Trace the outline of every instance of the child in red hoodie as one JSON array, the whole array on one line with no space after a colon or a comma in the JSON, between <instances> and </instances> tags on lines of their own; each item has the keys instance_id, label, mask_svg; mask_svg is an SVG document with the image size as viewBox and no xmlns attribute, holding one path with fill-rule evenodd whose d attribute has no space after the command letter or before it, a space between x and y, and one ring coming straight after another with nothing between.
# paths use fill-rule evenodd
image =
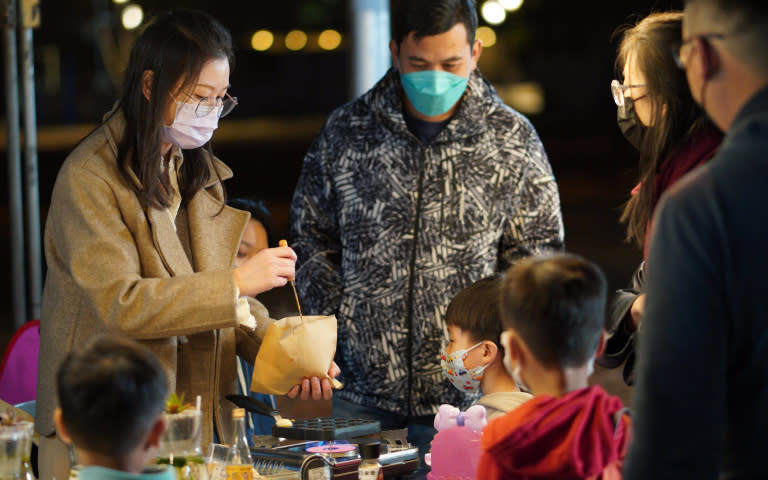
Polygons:
<instances>
[{"instance_id":1,"label":"child in red hoodie","mask_svg":"<svg viewBox=\"0 0 768 480\"><path fill-rule=\"evenodd\" d=\"M620 479L623 460L628 446L630 421L620 399L609 395L599 386L587 386L594 359L603 350L607 284L604 275L598 266L572 254L558 254L550 256L526 258L507 270L501 292L501 314L504 331L500 338L505 351L504 365L516 381L527 386L535 398L490 423L483 431L482 450L477 479Z\"/></svg>"}]
</instances>

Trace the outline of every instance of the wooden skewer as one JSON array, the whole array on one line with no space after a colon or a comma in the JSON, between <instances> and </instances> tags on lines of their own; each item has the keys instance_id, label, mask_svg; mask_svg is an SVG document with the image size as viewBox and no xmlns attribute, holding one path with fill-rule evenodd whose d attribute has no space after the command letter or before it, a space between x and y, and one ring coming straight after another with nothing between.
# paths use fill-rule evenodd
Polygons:
<instances>
[{"instance_id":1,"label":"wooden skewer","mask_svg":"<svg viewBox=\"0 0 768 480\"><path fill-rule=\"evenodd\" d=\"M303 317L301 308L294 280L290 280L290 283L292 287L296 302L298 310L298 313L302 322L303 322ZM281 239L280 241L279 239L279 246L282 247L287 247L288 245L287 241L285 239Z\"/></svg>"}]
</instances>

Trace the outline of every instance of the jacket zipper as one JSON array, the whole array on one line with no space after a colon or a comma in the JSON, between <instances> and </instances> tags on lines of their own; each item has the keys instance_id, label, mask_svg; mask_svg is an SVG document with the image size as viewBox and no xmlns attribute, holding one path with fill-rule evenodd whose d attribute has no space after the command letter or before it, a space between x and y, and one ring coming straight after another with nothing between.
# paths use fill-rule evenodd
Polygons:
<instances>
[{"instance_id":1,"label":"jacket zipper","mask_svg":"<svg viewBox=\"0 0 768 480\"><path fill-rule=\"evenodd\" d=\"M422 205L423 189L426 161L426 147L422 147L421 164L419 170L419 176L417 192L417 198L414 224L413 245L411 254L407 309L406 322L407 320L407 355L408 363L407 370L408 374L407 391L407 412L410 417L412 413L412 391L413 369L413 325L415 281L416 277L415 273L418 243L418 236L420 228L420 221Z\"/></svg>"}]
</instances>

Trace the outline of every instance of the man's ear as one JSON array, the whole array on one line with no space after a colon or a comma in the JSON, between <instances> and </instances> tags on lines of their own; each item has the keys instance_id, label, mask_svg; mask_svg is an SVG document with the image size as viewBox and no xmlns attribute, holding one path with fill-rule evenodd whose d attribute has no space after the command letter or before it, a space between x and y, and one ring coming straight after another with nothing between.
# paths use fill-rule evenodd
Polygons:
<instances>
[{"instance_id":1,"label":"man's ear","mask_svg":"<svg viewBox=\"0 0 768 480\"><path fill-rule=\"evenodd\" d=\"M714 76L720 69L720 57L718 52L706 38L699 36L694 39L696 49L699 53L699 57L701 62L701 72L705 80L708 80Z\"/></svg>"},{"instance_id":2,"label":"man's ear","mask_svg":"<svg viewBox=\"0 0 768 480\"><path fill-rule=\"evenodd\" d=\"M71 444L72 440L67 431L62 419L62 412L60 407L56 407L54 411L53 416L54 424L56 429L57 435L62 442L66 444Z\"/></svg>"},{"instance_id":3,"label":"man's ear","mask_svg":"<svg viewBox=\"0 0 768 480\"><path fill-rule=\"evenodd\" d=\"M597 348L595 353L594 356L596 358L600 357L604 351L607 341L606 337L606 333L604 329L601 329L600 336L599 336Z\"/></svg>"},{"instance_id":4,"label":"man's ear","mask_svg":"<svg viewBox=\"0 0 768 480\"><path fill-rule=\"evenodd\" d=\"M391 39L389 43L389 47L392 59L392 64L394 69L400 71L399 56L399 47L395 40Z\"/></svg>"},{"instance_id":5,"label":"man's ear","mask_svg":"<svg viewBox=\"0 0 768 480\"><path fill-rule=\"evenodd\" d=\"M475 40L472 46L471 57L471 68L470 72L475 70L477 68L477 64L481 55L482 51L482 43L480 39L475 39Z\"/></svg>"},{"instance_id":6,"label":"man's ear","mask_svg":"<svg viewBox=\"0 0 768 480\"><path fill-rule=\"evenodd\" d=\"M142 75L142 93L148 102L151 98L151 93L154 76L154 72L151 70L145 70Z\"/></svg>"},{"instance_id":7,"label":"man's ear","mask_svg":"<svg viewBox=\"0 0 768 480\"><path fill-rule=\"evenodd\" d=\"M161 440L166 429L166 424L164 416L160 415L151 428L146 438L145 446L145 450L151 448L158 447Z\"/></svg>"}]
</instances>

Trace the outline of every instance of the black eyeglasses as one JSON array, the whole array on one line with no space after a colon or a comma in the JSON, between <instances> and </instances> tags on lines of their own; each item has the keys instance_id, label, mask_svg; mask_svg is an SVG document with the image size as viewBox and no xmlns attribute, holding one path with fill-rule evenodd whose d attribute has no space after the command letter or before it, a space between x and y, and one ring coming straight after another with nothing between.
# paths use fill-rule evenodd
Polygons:
<instances>
[{"instance_id":1,"label":"black eyeglasses","mask_svg":"<svg viewBox=\"0 0 768 480\"><path fill-rule=\"evenodd\" d=\"M625 102L625 97L624 93L627 89L634 88L645 87L645 84L625 85L615 79L611 83L611 91L614 101L617 106L623 106Z\"/></svg>"},{"instance_id":2,"label":"black eyeglasses","mask_svg":"<svg viewBox=\"0 0 768 480\"><path fill-rule=\"evenodd\" d=\"M672 53L673 58L677 66L681 69L685 69L685 65L682 60L682 51L684 47L696 38L709 39L719 39L721 40L725 38L725 35L717 33L708 33L706 34L702 34L692 35L682 41L679 47L676 49L673 48Z\"/></svg>"}]
</instances>

